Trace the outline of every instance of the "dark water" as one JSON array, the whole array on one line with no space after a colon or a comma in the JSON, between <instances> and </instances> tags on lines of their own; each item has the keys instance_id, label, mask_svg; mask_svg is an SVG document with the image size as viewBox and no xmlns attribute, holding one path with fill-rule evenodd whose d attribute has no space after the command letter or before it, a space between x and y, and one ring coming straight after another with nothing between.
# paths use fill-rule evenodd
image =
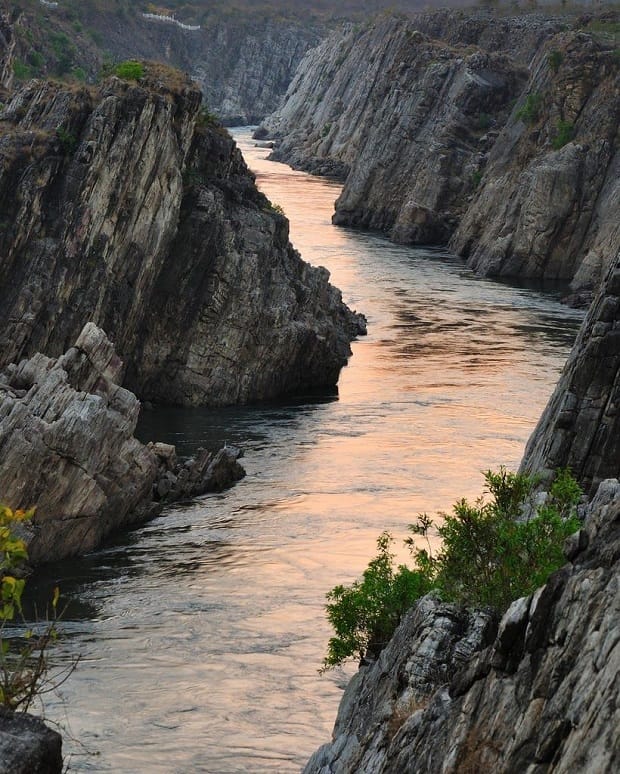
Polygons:
<instances>
[{"instance_id":1,"label":"dark water","mask_svg":"<svg viewBox=\"0 0 620 774\"><path fill-rule=\"evenodd\" d=\"M122 772L296 772L316 747L329 738L342 688L353 668L321 677L317 673L330 632L323 616L324 594L331 586L357 577L374 551L376 536L387 527L400 537L418 512L446 509L460 496L476 496L481 490L481 471L502 464L514 467L560 372L581 316L561 305L552 293L503 285L477 278L458 259L440 251L398 247L377 236L331 227L330 216L339 187L265 161L266 151L252 148L247 130L237 134L260 185L291 219L292 239L307 260L327 266L348 303L368 315L370 336L354 345L354 356L342 375L338 393L253 408L217 410L159 410L143 415L140 437L175 442L182 453L227 442L244 446L247 478L227 494L206 497L178 508L83 560L51 569L39 578L40 590L58 579L70 604L58 658L81 653L81 664L62 690L64 701L48 700L46 715L64 724L96 757L70 742L71 770Z\"/></svg>"}]
</instances>

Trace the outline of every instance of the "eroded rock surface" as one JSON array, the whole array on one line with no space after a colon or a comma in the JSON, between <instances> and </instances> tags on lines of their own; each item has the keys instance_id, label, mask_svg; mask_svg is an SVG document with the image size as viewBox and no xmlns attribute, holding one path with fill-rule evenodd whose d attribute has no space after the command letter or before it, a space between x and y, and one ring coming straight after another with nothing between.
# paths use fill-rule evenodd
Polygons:
<instances>
[{"instance_id":1,"label":"eroded rock surface","mask_svg":"<svg viewBox=\"0 0 620 774\"><path fill-rule=\"evenodd\" d=\"M200 90L183 75L152 64L138 84L111 78L96 90L35 81L16 93L0 114L0 200L5 226L0 232L0 302L4 311L0 329L0 366L40 352L57 358L74 342L85 323L92 320L110 335L124 364L123 383L144 399L188 405L246 403L311 387L333 386L350 353L349 341L361 330L361 320L343 305L339 291L329 284L327 270L306 265L288 241L288 223L258 190L231 137L200 112Z\"/></svg>"},{"instance_id":2,"label":"eroded rock surface","mask_svg":"<svg viewBox=\"0 0 620 774\"><path fill-rule=\"evenodd\" d=\"M159 513L163 502L190 498L211 491L221 491L243 476L243 470L237 461L241 451L234 448L224 449L214 455L204 452L193 461L177 461L174 447L158 444L145 446L133 436L141 406L135 395L117 384L124 367L103 331L91 323L86 325L74 346L56 360L41 354L9 366L0 376L0 490L2 501L14 508L37 506L28 543L29 559L36 563L84 553L95 548L114 530L141 522Z\"/></svg>"},{"instance_id":3,"label":"eroded rock surface","mask_svg":"<svg viewBox=\"0 0 620 774\"><path fill-rule=\"evenodd\" d=\"M332 742L317 751L304 769L306 774L406 774L461 774L465 772L530 773L612 774L620 765L620 751L617 738L620 716L617 700L620 669L620 598L618 587L620 552L620 483L616 480L603 481L589 510L579 539L571 541L570 561L530 598L515 601L498 625L482 614L468 613L425 597L413 608L375 664L360 669L349 685L342 700Z\"/></svg>"}]
</instances>

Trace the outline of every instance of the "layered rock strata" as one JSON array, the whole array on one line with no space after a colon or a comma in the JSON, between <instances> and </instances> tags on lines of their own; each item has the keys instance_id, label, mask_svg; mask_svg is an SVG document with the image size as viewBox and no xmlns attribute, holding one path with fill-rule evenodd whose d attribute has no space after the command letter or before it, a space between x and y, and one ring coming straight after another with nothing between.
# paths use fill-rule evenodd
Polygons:
<instances>
[{"instance_id":1,"label":"layered rock strata","mask_svg":"<svg viewBox=\"0 0 620 774\"><path fill-rule=\"evenodd\" d=\"M552 397L528 443L522 465L524 471L549 475L559 467L569 467L588 491L594 492L602 479L620 476L620 251L615 257L601 290L590 308Z\"/></svg>"},{"instance_id":2,"label":"layered rock strata","mask_svg":"<svg viewBox=\"0 0 620 774\"><path fill-rule=\"evenodd\" d=\"M114 530L144 521L160 512L162 502L191 497L210 491L219 491L240 478L244 474L237 461L239 449L224 449L214 456L203 453L194 462L177 462L174 448L159 444L144 446L133 436L141 405L132 393L117 384L123 366L105 333L92 324L87 324L73 347L56 360L40 354L9 367L0 376L0 490L2 501L16 508L37 507L28 541L29 558L34 564L84 553L95 548Z\"/></svg>"},{"instance_id":3,"label":"layered rock strata","mask_svg":"<svg viewBox=\"0 0 620 774\"><path fill-rule=\"evenodd\" d=\"M305 56L280 108L262 124L268 136L279 141L272 157L308 171L340 177L346 184L336 204L334 223L381 229L397 241L409 243L448 243L480 274L571 280L576 289L596 289L620 240L617 214L620 203L619 145L620 77L613 45L587 32L559 32L561 24L536 17L498 20L443 12L412 19L384 18L367 28L348 27L339 38L337 33ZM417 28L448 38L434 41Z\"/></svg>"},{"instance_id":4,"label":"layered rock strata","mask_svg":"<svg viewBox=\"0 0 620 774\"><path fill-rule=\"evenodd\" d=\"M0 234L0 302L4 313L0 329L0 366L42 352L57 358L74 342L85 323L92 320L110 335L125 366L118 379L144 399L187 405L245 403L313 387L333 386L350 353L349 341L361 330L361 320L344 306L339 292L329 284L327 271L304 263L288 241L288 223L260 194L231 137L200 111L201 91L183 75L152 64L138 83L112 78L96 89L34 81L15 94L0 115L0 205L4 222Z\"/></svg>"},{"instance_id":5,"label":"layered rock strata","mask_svg":"<svg viewBox=\"0 0 620 774\"><path fill-rule=\"evenodd\" d=\"M493 771L502 774L521 772L582 774L615 772L620 764L616 730L620 723L617 695L620 658L618 587L620 552L620 483L616 480L603 481L588 511L584 527L567 545L567 564L531 597L515 601L499 623L483 613L470 613L427 597L414 606L376 662L362 668L349 684L340 706L332 742L317 751L306 766L305 774L381 773L438 774Z\"/></svg>"}]
</instances>

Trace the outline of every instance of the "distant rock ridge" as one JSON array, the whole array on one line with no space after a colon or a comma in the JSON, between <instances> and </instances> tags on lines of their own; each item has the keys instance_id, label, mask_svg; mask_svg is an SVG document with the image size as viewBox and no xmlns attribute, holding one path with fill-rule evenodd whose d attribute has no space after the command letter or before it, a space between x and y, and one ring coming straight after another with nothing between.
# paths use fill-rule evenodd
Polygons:
<instances>
[{"instance_id":1,"label":"distant rock ridge","mask_svg":"<svg viewBox=\"0 0 620 774\"><path fill-rule=\"evenodd\" d=\"M0 367L38 352L57 358L75 341L85 323L92 320L112 338L125 365L121 380L142 399L185 405L221 405L262 400L309 388L334 385L350 353L349 343L363 328L363 320L346 309L338 290L329 284L327 270L306 265L288 241L288 223L259 191L231 137L200 110L201 92L187 77L159 65L149 65L139 83L110 78L97 89L34 81L15 93L0 113L0 203L4 226L0 232Z\"/></svg>"},{"instance_id":2,"label":"distant rock ridge","mask_svg":"<svg viewBox=\"0 0 620 774\"><path fill-rule=\"evenodd\" d=\"M410 243L447 243L481 274L572 281L575 290L595 290L620 244L620 162L618 129L620 118L620 74L612 44L587 32L567 30L561 20L530 16L501 19L446 10L408 19L387 16L364 28L350 26L305 54L281 107L262 123L263 134L278 141L272 157L313 173L338 177L346 182L336 205L334 223L383 230L395 241ZM446 36L441 41L428 35Z\"/></svg>"}]
</instances>

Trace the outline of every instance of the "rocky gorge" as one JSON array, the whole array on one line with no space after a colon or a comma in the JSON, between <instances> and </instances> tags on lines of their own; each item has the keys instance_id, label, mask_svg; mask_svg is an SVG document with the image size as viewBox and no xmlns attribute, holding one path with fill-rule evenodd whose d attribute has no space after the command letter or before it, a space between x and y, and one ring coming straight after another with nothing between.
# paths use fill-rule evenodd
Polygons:
<instances>
[{"instance_id":1,"label":"rocky gorge","mask_svg":"<svg viewBox=\"0 0 620 774\"><path fill-rule=\"evenodd\" d=\"M200 110L201 91L183 75L159 65L148 65L140 82L112 78L96 90L36 80L15 92L0 114L0 202L4 219L0 240L0 297L4 311L0 334L2 381L0 490L14 508L38 504L31 558L38 562L91 550L113 529L150 517L156 501L185 498L233 482L241 473L232 449L214 460L205 453L188 468L175 460L174 450L160 445L148 450L133 438L141 400L191 405L245 403L321 386L333 386L350 353L349 341L364 329L364 319L346 308L324 269L305 264L288 241L288 222L255 187L253 178L228 134Z\"/></svg>"},{"instance_id":2,"label":"rocky gorge","mask_svg":"<svg viewBox=\"0 0 620 774\"><path fill-rule=\"evenodd\" d=\"M234 449L180 463L168 444L142 445L133 437L140 399L186 405L244 403L335 382L364 320L347 310L324 271L306 266L289 244L286 220L259 192L232 142L201 108L196 88L162 67L150 67L138 83L112 78L95 89L36 81L12 94L2 114L0 200L3 214L0 298L6 313L1 333L0 492L16 504L40 503L29 548L35 561L91 550L114 529L151 517L164 502L221 487L240 474ZM603 186L575 204L561 239L590 246L582 269L561 270L547 222L533 259L544 276L581 276L575 287L593 287L607 275L555 394L526 452L525 468L546 471L569 464L593 497L582 529L567 547L568 564L531 598L517 601L500 622L483 612L458 609L427 598L411 611L376 664L362 668L346 691L332 742L308 763L307 772L384 771L614 771L619 757L610 732L617 724L617 581L619 492L618 477L617 415L619 352L617 221L610 217L618 188L609 167L615 145L606 108L595 118L605 130L595 165L588 147L575 150L587 181L604 176ZM467 213L462 200L485 194L476 173L501 161L468 155L470 138L453 148L464 114L473 120L486 105L496 122L521 123L511 103L529 83L527 34L519 38L522 49L512 62L500 45L470 52L465 64L419 30L408 33L392 26L388 37L402 47L414 44L420 57L411 67L422 80L423 112L445 80L446 92L425 129L425 149L404 173L394 164L389 174L402 185L420 173L419 187L407 195L436 197L399 210L399 203L358 184L372 205L358 223L392 230L393 238L442 242L458 233ZM6 771L16 771L14 718L3 719L0 741L9 755ZM351 139L345 140L341 158L321 158L322 172L345 174ZM59 742L44 732L43 746L58 771ZM474 135L484 147L495 148L496 138L478 123ZM445 20L441 27L456 47L463 30ZM25 771L38 771L37 752L29 760L18 750ZM609 86L604 66L596 72L604 96ZM560 32L554 26L532 35L537 41ZM384 222L365 222L380 205ZM581 219L581 201L589 203L591 218ZM535 247L527 241L522 254L532 255ZM538 62L544 70L553 47ZM27 749L36 748L26 726ZM334 126L321 125L327 141Z\"/></svg>"},{"instance_id":3,"label":"rocky gorge","mask_svg":"<svg viewBox=\"0 0 620 774\"><path fill-rule=\"evenodd\" d=\"M282 106L264 121L260 134L276 140L275 158L315 173L335 176L346 182L335 207L334 223L383 230L396 242L447 244L477 271L485 275L571 280L576 291L595 289L620 243L617 214L620 197L618 182L619 73L612 42L598 36L578 21L532 16L505 19L447 12L411 18L389 16L362 27L350 26L307 53L290 86Z\"/></svg>"}]
</instances>

